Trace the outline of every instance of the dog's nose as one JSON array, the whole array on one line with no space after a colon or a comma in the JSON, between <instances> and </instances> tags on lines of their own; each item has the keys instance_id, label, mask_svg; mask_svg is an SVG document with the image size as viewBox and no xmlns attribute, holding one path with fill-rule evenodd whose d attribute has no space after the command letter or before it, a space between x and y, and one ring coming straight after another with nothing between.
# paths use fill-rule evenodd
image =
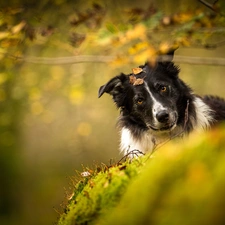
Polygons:
<instances>
[{"instance_id":1,"label":"dog's nose","mask_svg":"<svg viewBox=\"0 0 225 225\"><path fill-rule=\"evenodd\" d=\"M169 119L169 114L167 110L162 110L160 111L156 114L156 116L157 120L162 123L166 123Z\"/></svg>"}]
</instances>

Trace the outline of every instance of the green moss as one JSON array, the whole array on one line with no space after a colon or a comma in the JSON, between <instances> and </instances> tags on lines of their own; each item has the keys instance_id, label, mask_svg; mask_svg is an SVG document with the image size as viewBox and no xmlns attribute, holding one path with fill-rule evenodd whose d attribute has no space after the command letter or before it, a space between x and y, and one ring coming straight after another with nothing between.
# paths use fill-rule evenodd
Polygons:
<instances>
[{"instance_id":1,"label":"green moss","mask_svg":"<svg viewBox=\"0 0 225 225\"><path fill-rule=\"evenodd\" d=\"M126 162L109 168L105 167L99 172L97 174L91 175L78 183L75 189L74 195L66 209L66 213L62 215L58 223L60 225L83 224L89 223L93 225L98 217L108 213L107 212L118 204L122 196L125 192L128 185L132 180L136 176L146 160L142 159L135 159L132 163Z\"/></svg>"},{"instance_id":2,"label":"green moss","mask_svg":"<svg viewBox=\"0 0 225 225\"><path fill-rule=\"evenodd\" d=\"M60 218L59 225L84 224L97 224L102 225L127 224L131 225L146 224L166 225L171 224L205 224L225 224L225 216L224 212L225 206L225 128L222 129L216 129L208 133L200 134L196 134L188 140L169 143L158 150L153 158L143 157L132 161L132 163L127 162L121 165L109 168L88 179L87 183L71 202L68 206L68 211Z\"/></svg>"}]
</instances>

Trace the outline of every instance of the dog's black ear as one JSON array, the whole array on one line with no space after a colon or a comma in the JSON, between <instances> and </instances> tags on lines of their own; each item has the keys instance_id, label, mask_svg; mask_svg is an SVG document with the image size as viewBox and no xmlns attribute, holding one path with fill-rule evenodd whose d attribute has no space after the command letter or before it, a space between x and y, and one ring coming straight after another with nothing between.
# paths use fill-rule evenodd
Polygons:
<instances>
[{"instance_id":1,"label":"dog's black ear","mask_svg":"<svg viewBox=\"0 0 225 225\"><path fill-rule=\"evenodd\" d=\"M171 47L165 55L169 56L170 57L170 61L172 61L174 56L174 52L178 49L178 46L174 46L172 47Z\"/></svg>"},{"instance_id":2,"label":"dog's black ear","mask_svg":"<svg viewBox=\"0 0 225 225\"><path fill-rule=\"evenodd\" d=\"M104 85L99 88L98 96L99 98L105 93L107 93L114 96L122 92L123 90L123 83L128 80L128 76L123 74L120 74L122 75L113 78L108 82Z\"/></svg>"}]
</instances>

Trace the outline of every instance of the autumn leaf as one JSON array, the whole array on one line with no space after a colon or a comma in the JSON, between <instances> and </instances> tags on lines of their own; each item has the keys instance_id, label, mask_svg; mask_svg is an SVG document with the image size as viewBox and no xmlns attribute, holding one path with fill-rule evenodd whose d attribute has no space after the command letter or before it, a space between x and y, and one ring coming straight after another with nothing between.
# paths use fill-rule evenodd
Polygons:
<instances>
[{"instance_id":1,"label":"autumn leaf","mask_svg":"<svg viewBox=\"0 0 225 225\"><path fill-rule=\"evenodd\" d=\"M25 21L21 21L21 22L13 27L12 27L11 31L13 35L14 34L18 33L25 27L26 23Z\"/></svg>"},{"instance_id":2,"label":"autumn leaf","mask_svg":"<svg viewBox=\"0 0 225 225\"><path fill-rule=\"evenodd\" d=\"M136 79L133 85L135 86L138 85L142 85L144 82L144 78L140 78Z\"/></svg>"},{"instance_id":3,"label":"autumn leaf","mask_svg":"<svg viewBox=\"0 0 225 225\"><path fill-rule=\"evenodd\" d=\"M134 75L138 74L144 71L142 70L144 69L137 67L139 68L133 68L132 71Z\"/></svg>"},{"instance_id":4,"label":"autumn leaf","mask_svg":"<svg viewBox=\"0 0 225 225\"><path fill-rule=\"evenodd\" d=\"M136 77L133 75L129 76L129 78L130 84L134 84L135 80L136 82Z\"/></svg>"},{"instance_id":5,"label":"autumn leaf","mask_svg":"<svg viewBox=\"0 0 225 225\"><path fill-rule=\"evenodd\" d=\"M136 25L132 30L128 30L126 34L126 38L129 40L135 39L138 38L144 40L146 37L146 27L144 25L140 24Z\"/></svg>"},{"instance_id":6,"label":"autumn leaf","mask_svg":"<svg viewBox=\"0 0 225 225\"><path fill-rule=\"evenodd\" d=\"M129 78L130 80L130 84L133 84L134 86L141 85L144 83L144 78L146 77L142 78L137 78L133 75L132 74Z\"/></svg>"},{"instance_id":7,"label":"autumn leaf","mask_svg":"<svg viewBox=\"0 0 225 225\"><path fill-rule=\"evenodd\" d=\"M169 53L169 51L171 47L171 45L167 42L162 42L159 47L159 50L161 54L166 54L168 51Z\"/></svg>"}]
</instances>

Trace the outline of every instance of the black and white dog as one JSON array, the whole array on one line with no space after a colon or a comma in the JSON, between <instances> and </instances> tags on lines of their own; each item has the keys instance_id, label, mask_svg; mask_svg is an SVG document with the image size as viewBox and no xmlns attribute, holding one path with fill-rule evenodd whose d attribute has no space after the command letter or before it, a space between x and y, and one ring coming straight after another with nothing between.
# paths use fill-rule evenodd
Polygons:
<instances>
[{"instance_id":1,"label":"black and white dog","mask_svg":"<svg viewBox=\"0 0 225 225\"><path fill-rule=\"evenodd\" d=\"M121 109L121 114L118 123L121 130L121 150L126 154L134 150L138 150L143 153L152 152L157 145L169 139L192 131L196 129L203 129L208 128L220 121L225 120L225 100L218 97L208 96L200 97L194 94L190 88L178 77L179 69L171 60L166 62L158 62L154 67L147 64L133 70L133 73L128 75L122 74L113 78L99 89L99 98L105 93L112 95L117 107Z\"/></svg>"}]
</instances>

